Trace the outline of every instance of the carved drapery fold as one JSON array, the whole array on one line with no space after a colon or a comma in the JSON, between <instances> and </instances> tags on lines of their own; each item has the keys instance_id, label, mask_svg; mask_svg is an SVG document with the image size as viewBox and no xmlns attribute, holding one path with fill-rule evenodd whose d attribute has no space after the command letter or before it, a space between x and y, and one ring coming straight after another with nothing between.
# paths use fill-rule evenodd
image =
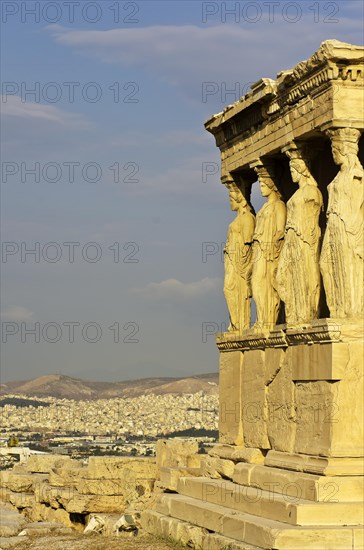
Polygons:
<instances>
[{"instance_id":1,"label":"carved drapery fold","mask_svg":"<svg viewBox=\"0 0 364 550\"><path fill-rule=\"evenodd\" d=\"M248 202L241 186L239 187L233 179L224 178L224 183L229 191L230 205L232 210L238 213L235 218L229 225L227 239L224 251L224 266L225 270L224 285L224 293L229 312L230 322L229 331L241 331L249 327L250 323L251 283L252 253L252 241L255 223L255 217L253 211Z\"/></svg>"},{"instance_id":2,"label":"carved drapery fold","mask_svg":"<svg viewBox=\"0 0 364 550\"><path fill-rule=\"evenodd\" d=\"M267 200L256 216L256 223L253 238L252 294L256 305L257 318L256 328L264 329L272 329L277 321L280 304L280 299L277 291L276 276L278 261L283 242L286 217L286 206L275 183L275 174L272 166L264 165L261 160L252 165L259 178L260 188L262 194Z\"/></svg>"},{"instance_id":3,"label":"carved drapery fold","mask_svg":"<svg viewBox=\"0 0 364 550\"><path fill-rule=\"evenodd\" d=\"M287 202L287 218L284 243L278 263L277 280L278 293L285 304L286 322L291 323L300 323L309 321L317 318L320 295L320 284L319 255L321 231L319 225L319 217L323 204L322 195L309 169L309 160L304 147L292 144L283 150L290 160L290 168L293 181L298 185L298 189Z\"/></svg>"},{"instance_id":4,"label":"carved drapery fold","mask_svg":"<svg viewBox=\"0 0 364 550\"><path fill-rule=\"evenodd\" d=\"M358 142L361 132L353 128L328 129L327 133L331 140L332 151L334 162L341 168L334 179L328 186L329 201L327 211L327 223L320 261L320 267L331 317L343 318L348 317L355 317L363 315L363 273L364 205L364 170L358 158Z\"/></svg>"}]
</instances>

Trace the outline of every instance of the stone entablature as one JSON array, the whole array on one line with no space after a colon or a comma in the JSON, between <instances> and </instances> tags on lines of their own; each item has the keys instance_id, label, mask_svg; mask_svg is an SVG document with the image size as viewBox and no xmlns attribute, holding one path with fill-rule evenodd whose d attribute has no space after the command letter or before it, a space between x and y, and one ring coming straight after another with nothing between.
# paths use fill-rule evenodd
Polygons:
<instances>
[{"instance_id":1,"label":"stone entablature","mask_svg":"<svg viewBox=\"0 0 364 550\"><path fill-rule=\"evenodd\" d=\"M221 169L222 177L227 176L235 170L249 170L249 165L262 155L277 153L293 139L306 139L310 133L312 138L332 127L340 127L363 128L363 107L362 90L364 79L364 48L347 44L334 40L328 40L322 44L319 50L309 59L300 63L294 69L280 72L276 80L264 78L251 86L251 91L239 100L208 120L205 125L206 129L215 136L217 146L221 149Z\"/></svg>"}]
</instances>

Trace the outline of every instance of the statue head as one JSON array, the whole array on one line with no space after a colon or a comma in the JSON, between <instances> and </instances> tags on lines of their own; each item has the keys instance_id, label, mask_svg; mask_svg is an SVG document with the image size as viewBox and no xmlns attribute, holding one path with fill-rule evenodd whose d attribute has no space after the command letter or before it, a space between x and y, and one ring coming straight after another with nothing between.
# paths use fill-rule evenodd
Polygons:
<instances>
[{"instance_id":1,"label":"statue head","mask_svg":"<svg viewBox=\"0 0 364 550\"><path fill-rule=\"evenodd\" d=\"M295 158L290 160L290 169L293 182L299 185L305 182L310 181L311 177L313 179L305 161L301 158Z\"/></svg>"},{"instance_id":2,"label":"statue head","mask_svg":"<svg viewBox=\"0 0 364 550\"><path fill-rule=\"evenodd\" d=\"M337 128L326 132L331 140L332 153L335 164L340 166L344 164L349 164L353 161L356 162L358 151L358 142L361 134L360 130L353 128Z\"/></svg>"},{"instance_id":3,"label":"statue head","mask_svg":"<svg viewBox=\"0 0 364 550\"><path fill-rule=\"evenodd\" d=\"M282 199L282 195L279 190L275 184L273 179L274 175L273 171L271 167L268 168L262 165L258 165L254 168L259 178L260 190L263 197L268 197L273 194L279 199Z\"/></svg>"},{"instance_id":4,"label":"statue head","mask_svg":"<svg viewBox=\"0 0 364 550\"><path fill-rule=\"evenodd\" d=\"M222 177L222 182L226 187L228 189L229 193L230 206L233 211L238 211L246 209L252 210L250 206L245 195L246 188L242 189L236 182L235 180L230 177Z\"/></svg>"},{"instance_id":5,"label":"statue head","mask_svg":"<svg viewBox=\"0 0 364 550\"><path fill-rule=\"evenodd\" d=\"M309 184L317 186L317 182L312 175L310 169L311 157L307 145L303 144L298 144L293 142L283 150L289 158L289 163L291 175L293 182L298 184L301 188L304 184Z\"/></svg>"},{"instance_id":6,"label":"statue head","mask_svg":"<svg viewBox=\"0 0 364 550\"><path fill-rule=\"evenodd\" d=\"M247 206L247 202L242 192L239 188L234 181L231 180L225 183L226 186L229 191L229 197L231 210L237 211Z\"/></svg>"}]
</instances>

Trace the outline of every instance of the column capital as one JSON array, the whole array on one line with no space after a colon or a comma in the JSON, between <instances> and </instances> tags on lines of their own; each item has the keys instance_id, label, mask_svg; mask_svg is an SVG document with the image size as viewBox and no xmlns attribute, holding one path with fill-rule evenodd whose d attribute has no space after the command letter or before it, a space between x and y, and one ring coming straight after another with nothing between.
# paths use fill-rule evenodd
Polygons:
<instances>
[{"instance_id":1,"label":"column capital","mask_svg":"<svg viewBox=\"0 0 364 550\"><path fill-rule=\"evenodd\" d=\"M330 138L331 142L336 142L334 141L352 143L357 144L361 136L361 131L358 129L350 127L330 127L325 130L325 134Z\"/></svg>"},{"instance_id":2,"label":"column capital","mask_svg":"<svg viewBox=\"0 0 364 550\"><path fill-rule=\"evenodd\" d=\"M266 159L258 158L248 165L258 176L260 178L264 177L265 178L270 178L273 182L275 178L275 167L273 161L270 159Z\"/></svg>"}]
</instances>

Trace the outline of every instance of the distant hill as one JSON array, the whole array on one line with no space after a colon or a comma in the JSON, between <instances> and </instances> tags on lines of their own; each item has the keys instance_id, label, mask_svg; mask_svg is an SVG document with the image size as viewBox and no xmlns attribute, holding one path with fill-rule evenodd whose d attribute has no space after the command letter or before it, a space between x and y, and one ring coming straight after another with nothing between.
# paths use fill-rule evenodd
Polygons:
<instances>
[{"instance_id":1,"label":"distant hill","mask_svg":"<svg viewBox=\"0 0 364 550\"><path fill-rule=\"evenodd\" d=\"M202 391L207 394L218 394L218 372L181 378L148 378L118 382L104 382L84 380L59 374L52 374L25 381L13 381L0 385L0 397L9 394L33 397L51 397L80 400L91 399L105 399L119 397L137 397L142 395L153 394L157 395L170 394L196 393Z\"/></svg>"}]
</instances>

